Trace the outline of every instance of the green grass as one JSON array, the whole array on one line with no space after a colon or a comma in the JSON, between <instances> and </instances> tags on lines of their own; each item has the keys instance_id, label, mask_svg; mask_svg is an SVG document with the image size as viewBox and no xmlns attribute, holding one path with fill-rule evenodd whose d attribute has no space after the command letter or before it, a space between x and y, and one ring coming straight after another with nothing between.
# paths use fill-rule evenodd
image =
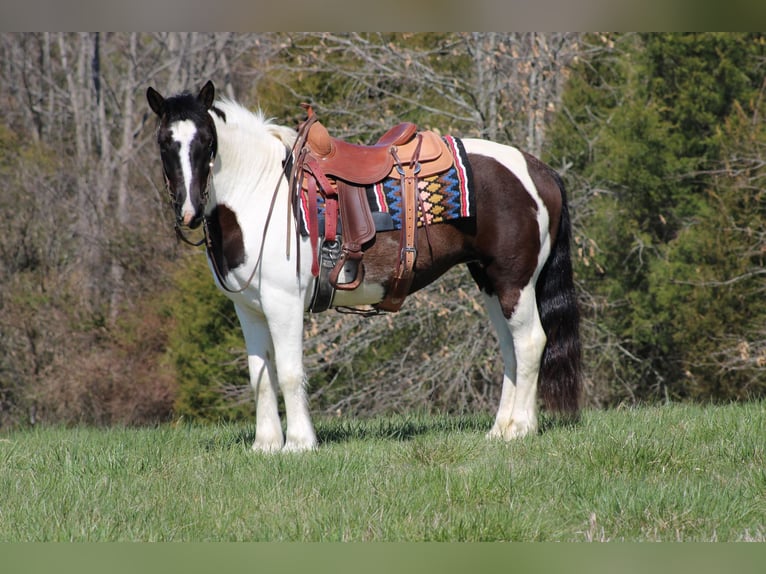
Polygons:
<instances>
[{"instance_id":1,"label":"green grass","mask_svg":"<svg viewBox=\"0 0 766 574\"><path fill-rule=\"evenodd\" d=\"M321 446L317 453L257 455L248 450L253 438L253 425L169 426L152 429L39 428L0 435L0 541L419 541L621 541L713 541L766 540L766 402L722 406L669 406L608 411L587 411L576 427L549 427L544 433L509 444L484 440L491 418L412 415L368 420L328 419L316 423Z\"/></svg>"}]
</instances>

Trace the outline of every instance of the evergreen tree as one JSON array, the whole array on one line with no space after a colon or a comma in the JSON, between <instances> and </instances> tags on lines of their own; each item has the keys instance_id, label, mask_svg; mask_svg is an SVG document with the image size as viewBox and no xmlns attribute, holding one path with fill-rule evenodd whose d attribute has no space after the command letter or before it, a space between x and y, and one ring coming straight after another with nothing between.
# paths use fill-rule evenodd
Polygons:
<instances>
[{"instance_id":1,"label":"evergreen tree","mask_svg":"<svg viewBox=\"0 0 766 574\"><path fill-rule=\"evenodd\" d=\"M753 266L740 260L745 246L737 222L749 215L742 200L742 186L735 192L732 181L719 175L732 132L731 121L745 107L750 109L757 135L763 132L761 120L752 108L762 86L764 45L763 34L651 34L608 37L614 48L577 67L563 103L569 114L562 114L551 136L549 151L553 163L569 161L582 179L571 183L585 189L587 208L579 223L580 264L577 272L588 295L588 310L600 357L594 357L599 400L609 403L627 398L686 397L735 398L743 395L740 383L721 380L722 373L711 358L730 324L753 325L753 312L763 324L763 307L752 302L744 314L743 302L751 297L741 290L745 283L722 284Z\"/></svg>"}]
</instances>

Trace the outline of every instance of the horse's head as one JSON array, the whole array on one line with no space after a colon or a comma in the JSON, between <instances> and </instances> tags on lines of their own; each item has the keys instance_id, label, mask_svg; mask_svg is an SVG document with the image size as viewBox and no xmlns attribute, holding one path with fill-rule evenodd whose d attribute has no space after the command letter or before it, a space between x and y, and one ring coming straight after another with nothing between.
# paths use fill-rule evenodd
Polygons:
<instances>
[{"instance_id":1,"label":"horse's head","mask_svg":"<svg viewBox=\"0 0 766 574\"><path fill-rule=\"evenodd\" d=\"M197 96L187 93L165 98L150 86L147 90L147 98L150 108L159 116L159 127L157 136L165 178L175 211L177 222L191 228L198 228L203 218L208 192L209 179L217 149L217 137L214 121L208 112L214 102L215 86L208 80Z\"/></svg>"}]
</instances>

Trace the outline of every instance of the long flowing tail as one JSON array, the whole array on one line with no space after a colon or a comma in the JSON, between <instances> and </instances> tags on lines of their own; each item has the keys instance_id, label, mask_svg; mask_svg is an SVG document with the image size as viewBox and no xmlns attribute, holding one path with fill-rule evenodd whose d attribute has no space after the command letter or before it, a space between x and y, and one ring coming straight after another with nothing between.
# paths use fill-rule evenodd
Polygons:
<instances>
[{"instance_id":1,"label":"long flowing tail","mask_svg":"<svg viewBox=\"0 0 766 574\"><path fill-rule=\"evenodd\" d=\"M554 172L562 197L562 208L557 237L551 253L540 274L536 286L537 302L543 328L547 337L547 343L542 357L539 383L539 393L546 410L562 415L568 419L576 419L579 415L582 382L581 367L581 348L579 332L580 317L574 283L570 251L571 235L571 225L565 188L562 179Z\"/></svg>"}]
</instances>

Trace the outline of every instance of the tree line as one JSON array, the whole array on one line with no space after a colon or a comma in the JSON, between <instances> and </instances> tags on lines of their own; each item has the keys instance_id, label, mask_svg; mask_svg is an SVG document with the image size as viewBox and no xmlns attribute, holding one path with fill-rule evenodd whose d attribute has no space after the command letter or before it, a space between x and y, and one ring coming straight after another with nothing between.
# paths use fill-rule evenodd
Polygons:
<instances>
[{"instance_id":1,"label":"tree line","mask_svg":"<svg viewBox=\"0 0 766 574\"><path fill-rule=\"evenodd\" d=\"M765 39L763 34L434 33L430 34L290 33L239 34L165 33L33 33L0 35L0 175L6 184L0 202L6 228L0 254L0 425L63 422L144 424L181 416L212 419L252 415L243 345L231 306L213 287L201 253L175 242L154 139L154 122L142 95L150 84L166 94L195 89L211 78L220 92L293 126L303 117L299 102L310 101L334 134L363 143L374 139L395 122L407 120L454 135L491 138L538 154L561 172L568 186L575 230L575 267L584 322L587 403L596 406L669 399L728 400L762 396L766 387L766 310L764 306L764 141ZM315 409L330 413L370 413L411 408L459 411L494 408L502 378L494 340L467 273L457 270L406 303L399 315L364 319L327 313L307 318L307 364Z\"/></svg>"}]
</instances>

